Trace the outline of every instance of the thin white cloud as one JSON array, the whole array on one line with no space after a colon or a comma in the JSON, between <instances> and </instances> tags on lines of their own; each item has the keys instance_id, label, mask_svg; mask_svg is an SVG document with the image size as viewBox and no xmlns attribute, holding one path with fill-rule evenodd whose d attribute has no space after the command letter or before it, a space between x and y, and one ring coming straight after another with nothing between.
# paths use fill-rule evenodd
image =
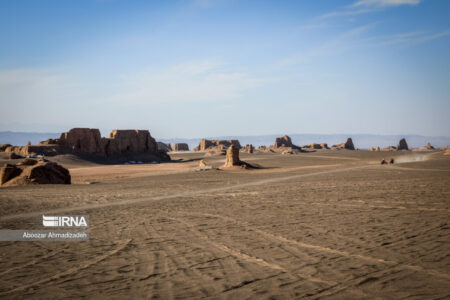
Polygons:
<instances>
[{"instance_id":1,"label":"thin white cloud","mask_svg":"<svg viewBox=\"0 0 450 300\"><path fill-rule=\"evenodd\" d=\"M447 30L439 32L427 32L421 31L409 32L391 35L374 37L363 40L362 43L366 44L370 46L379 46L402 45L412 46L416 45L434 40L445 37L450 35L450 30Z\"/></svg>"},{"instance_id":2,"label":"thin white cloud","mask_svg":"<svg viewBox=\"0 0 450 300\"><path fill-rule=\"evenodd\" d=\"M417 5L422 1L420 0L359 0L352 4L352 7L388 7L392 6L411 5Z\"/></svg>"},{"instance_id":3,"label":"thin white cloud","mask_svg":"<svg viewBox=\"0 0 450 300\"><path fill-rule=\"evenodd\" d=\"M320 18L342 17L353 16L373 12L382 10L391 7L396 7L405 5L414 6L418 5L423 0L358 0L350 5L341 9L324 14Z\"/></svg>"}]
</instances>

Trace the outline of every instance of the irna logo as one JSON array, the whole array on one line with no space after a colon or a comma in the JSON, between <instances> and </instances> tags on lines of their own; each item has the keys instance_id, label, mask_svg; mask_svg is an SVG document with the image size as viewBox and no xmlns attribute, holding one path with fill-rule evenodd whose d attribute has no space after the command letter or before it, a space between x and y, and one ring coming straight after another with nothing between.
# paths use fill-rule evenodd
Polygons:
<instances>
[{"instance_id":1,"label":"irna logo","mask_svg":"<svg viewBox=\"0 0 450 300\"><path fill-rule=\"evenodd\" d=\"M42 218L43 226L48 227L88 227L88 216L81 215L73 216L47 216L43 215Z\"/></svg>"}]
</instances>

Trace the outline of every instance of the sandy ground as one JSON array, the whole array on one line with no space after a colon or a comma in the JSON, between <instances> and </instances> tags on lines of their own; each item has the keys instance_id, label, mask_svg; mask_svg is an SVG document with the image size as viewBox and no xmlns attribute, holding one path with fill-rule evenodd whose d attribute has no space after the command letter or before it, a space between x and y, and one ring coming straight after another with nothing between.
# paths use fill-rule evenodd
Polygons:
<instances>
[{"instance_id":1,"label":"sandy ground","mask_svg":"<svg viewBox=\"0 0 450 300\"><path fill-rule=\"evenodd\" d=\"M120 299L126 298L165 299L183 298L270 299L310 298L315 299L445 299L450 297L450 157L437 153L385 153L361 151L325 151L286 156L275 154L244 154L241 158L266 167L260 170L224 171L216 170L196 171L201 154L190 153L173 155L177 162L155 165L137 165L103 166L61 158L56 158L69 168L75 184L69 186L49 185L0 188L0 226L4 229L41 229L42 213L86 214L90 216L90 242L0 242L0 298L97 298ZM224 156L204 158L209 165L218 166L224 161ZM379 165L380 159L394 157L401 163L391 166Z\"/></svg>"}]
</instances>

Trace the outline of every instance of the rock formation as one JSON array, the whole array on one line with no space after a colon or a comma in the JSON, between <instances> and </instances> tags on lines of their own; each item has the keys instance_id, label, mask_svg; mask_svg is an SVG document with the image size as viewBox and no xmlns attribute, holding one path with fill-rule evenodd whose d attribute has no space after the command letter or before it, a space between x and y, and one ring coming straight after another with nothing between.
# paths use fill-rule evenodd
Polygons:
<instances>
[{"instance_id":1,"label":"rock formation","mask_svg":"<svg viewBox=\"0 0 450 300\"><path fill-rule=\"evenodd\" d=\"M233 145L232 145L227 149L226 154L226 161L224 167L226 168L236 166L240 166L242 163L239 158L239 148L238 148Z\"/></svg>"},{"instance_id":2,"label":"rock formation","mask_svg":"<svg viewBox=\"0 0 450 300\"><path fill-rule=\"evenodd\" d=\"M172 150L175 151L189 151L189 147L188 144L184 143L175 143L173 146Z\"/></svg>"},{"instance_id":3,"label":"rock formation","mask_svg":"<svg viewBox=\"0 0 450 300\"><path fill-rule=\"evenodd\" d=\"M200 160L199 164L199 168L206 168L207 166L205 162L203 161L205 160Z\"/></svg>"},{"instance_id":4,"label":"rock formation","mask_svg":"<svg viewBox=\"0 0 450 300\"><path fill-rule=\"evenodd\" d=\"M76 154L91 155L100 156L105 155L105 149L103 145L99 129L83 128L74 128L66 132L62 133L60 137L56 142L56 144L60 145L66 152Z\"/></svg>"},{"instance_id":5,"label":"rock formation","mask_svg":"<svg viewBox=\"0 0 450 300\"><path fill-rule=\"evenodd\" d=\"M170 152L172 149L171 144L169 143L157 142L157 149L160 151L166 152Z\"/></svg>"},{"instance_id":6,"label":"rock formation","mask_svg":"<svg viewBox=\"0 0 450 300\"><path fill-rule=\"evenodd\" d=\"M226 154L226 161L222 168L232 168L236 167L245 168L259 168L259 166L250 164L240 160L239 155L239 149L233 145L232 145L227 149Z\"/></svg>"},{"instance_id":7,"label":"rock formation","mask_svg":"<svg viewBox=\"0 0 450 300\"><path fill-rule=\"evenodd\" d=\"M351 137L347 138L346 142L336 145L334 145L330 148L333 149L338 150L342 149L351 150L355 150L355 148L351 138L349 138Z\"/></svg>"},{"instance_id":8,"label":"rock formation","mask_svg":"<svg viewBox=\"0 0 450 300\"><path fill-rule=\"evenodd\" d=\"M251 144L249 144L247 148L247 152L250 154L252 154L254 151L254 146Z\"/></svg>"},{"instance_id":9,"label":"rock formation","mask_svg":"<svg viewBox=\"0 0 450 300\"><path fill-rule=\"evenodd\" d=\"M68 170L55 162L51 162L42 159L38 160L29 160L21 164L13 165L8 164L0 169L0 184L3 186L23 185L34 184L71 184L71 177Z\"/></svg>"},{"instance_id":10,"label":"rock formation","mask_svg":"<svg viewBox=\"0 0 450 300\"><path fill-rule=\"evenodd\" d=\"M380 149L383 151L394 151L398 149L394 146L389 146L384 148Z\"/></svg>"},{"instance_id":11,"label":"rock formation","mask_svg":"<svg viewBox=\"0 0 450 300\"><path fill-rule=\"evenodd\" d=\"M2 185L6 183L9 180L19 175L20 175L21 171L22 170L14 165L8 164L7 163L4 167L0 168L0 185Z\"/></svg>"},{"instance_id":12,"label":"rock formation","mask_svg":"<svg viewBox=\"0 0 450 300\"><path fill-rule=\"evenodd\" d=\"M434 150L435 148L428 142L426 146L421 147L417 150L425 151L430 150Z\"/></svg>"},{"instance_id":13,"label":"rock formation","mask_svg":"<svg viewBox=\"0 0 450 300\"><path fill-rule=\"evenodd\" d=\"M406 141L403 137L399 142L397 148L397 150L408 150L408 146Z\"/></svg>"},{"instance_id":14,"label":"rock formation","mask_svg":"<svg viewBox=\"0 0 450 300\"><path fill-rule=\"evenodd\" d=\"M240 149L243 152L250 153L250 154L254 152L254 146L251 144L247 144L246 146Z\"/></svg>"},{"instance_id":15,"label":"rock formation","mask_svg":"<svg viewBox=\"0 0 450 300\"><path fill-rule=\"evenodd\" d=\"M293 147L293 145L290 137L286 135L282 137L279 137L275 139L274 148L289 147Z\"/></svg>"},{"instance_id":16,"label":"rock formation","mask_svg":"<svg viewBox=\"0 0 450 300\"><path fill-rule=\"evenodd\" d=\"M171 159L163 152L158 150L156 141L151 136L148 130L114 130L110 133L109 138L102 138L98 129L84 128L75 128L61 134L60 139L51 139L41 142L37 145L17 146L9 146L5 147L5 153L15 153L24 157L37 155L52 156L60 154L72 154L92 158L96 158L112 160L126 160L135 159L151 161L158 160L166 160Z\"/></svg>"},{"instance_id":17,"label":"rock formation","mask_svg":"<svg viewBox=\"0 0 450 300\"><path fill-rule=\"evenodd\" d=\"M281 152L281 153L287 150L290 151L298 153L300 150L301 152L301 147L297 146L293 144L290 137L286 135L285 136L276 138L273 146L269 147L268 151L272 150L274 152Z\"/></svg>"},{"instance_id":18,"label":"rock formation","mask_svg":"<svg viewBox=\"0 0 450 300\"><path fill-rule=\"evenodd\" d=\"M202 139L199 144L195 149L194 147L194 151L205 151L209 149L216 148L227 149L232 145L236 146L234 147L240 150L241 146L238 140L212 140Z\"/></svg>"},{"instance_id":19,"label":"rock formation","mask_svg":"<svg viewBox=\"0 0 450 300\"><path fill-rule=\"evenodd\" d=\"M13 146L10 144L0 144L0 152L4 152L7 148Z\"/></svg>"},{"instance_id":20,"label":"rock formation","mask_svg":"<svg viewBox=\"0 0 450 300\"><path fill-rule=\"evenodd\" d=\"M318 150L325 149L329 149L328 145L326 144L328 143L323 143L319 144L315 143L314 143L307 145L303 145L302 148Z\"/></svg>"}]
</instances>

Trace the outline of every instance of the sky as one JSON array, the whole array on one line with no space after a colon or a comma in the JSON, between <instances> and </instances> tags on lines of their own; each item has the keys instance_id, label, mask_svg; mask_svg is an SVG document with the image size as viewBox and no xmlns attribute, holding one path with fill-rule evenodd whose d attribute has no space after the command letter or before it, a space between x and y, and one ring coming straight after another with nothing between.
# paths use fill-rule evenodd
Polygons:
<instances>
[{"instance_id":1,"label":"sky","mask_svg":"<svg viewBox=\"0 0 450 300\"><path fill-rule=\"evenodd\" d=\"M0 0L0 131L62 132L74 127L100 128L104 137L113 129L149 129L153 136L161 138L192 138L196 137L306 133L329 134L413 134L450 136L450 0L253 1L235 0L132 1L118 0L41 1Z\"/></svg>"}]
</instances>

